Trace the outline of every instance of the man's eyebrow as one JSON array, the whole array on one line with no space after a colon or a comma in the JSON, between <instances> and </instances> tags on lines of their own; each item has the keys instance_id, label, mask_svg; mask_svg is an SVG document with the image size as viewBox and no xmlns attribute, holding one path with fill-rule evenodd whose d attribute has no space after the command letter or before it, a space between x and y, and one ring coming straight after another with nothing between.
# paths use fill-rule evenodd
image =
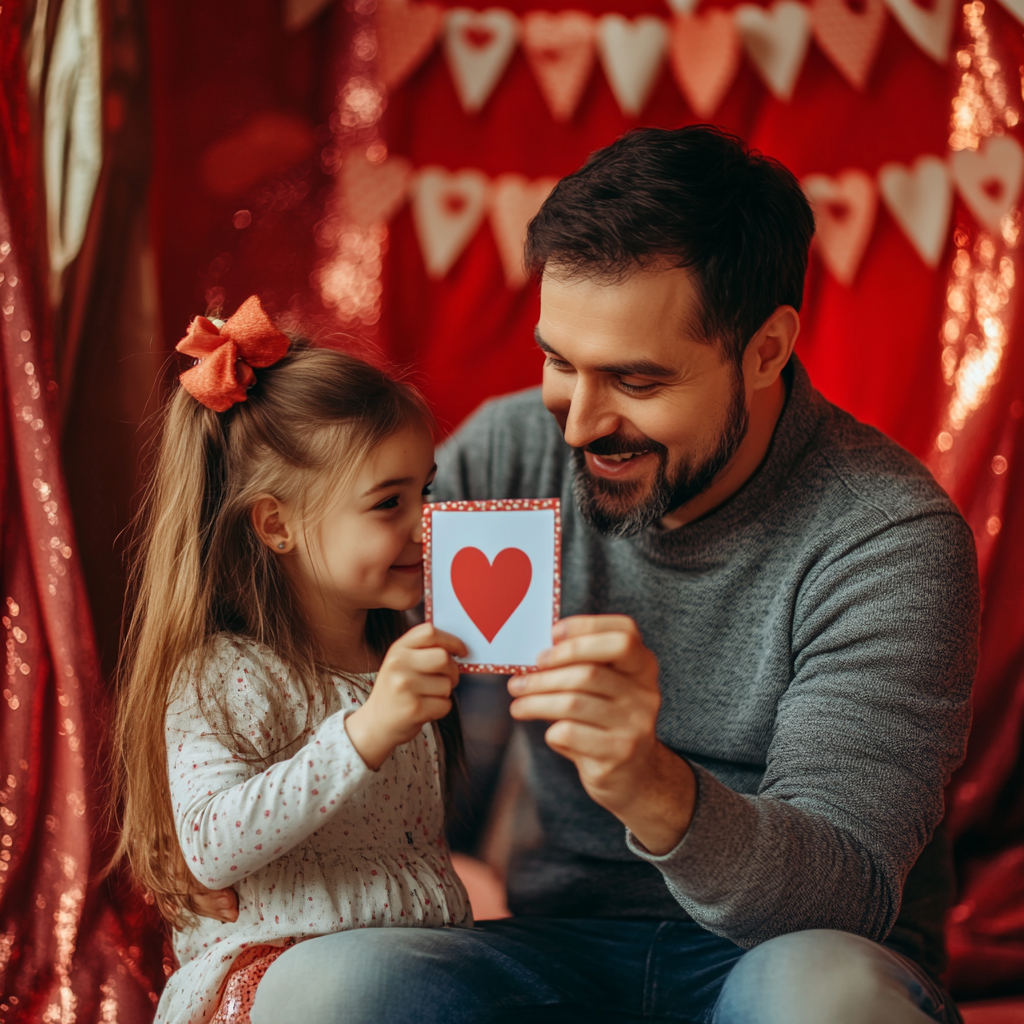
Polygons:
<instances>
[{"instance_id":1,"label":"man's eyebrow","mask_svg":"<svg viewBox=\"0 0 1024 1024\"><path fill-rule=\"evenodd\" d=\"M552 348L549 344L544 341L540 333L539 328L535 328L534 333L534 340L538 347L545 352L557 356L559 355L556 350Z\"/></svg>"},{"instance_id":2,"label":"man's eyebrow","mask_svg":"<svg viewBox=\"0 0 1024 1024\"><path fill-rule=\"evenodd\" d=\"M678 371L647 359L639 359L620 364L599 366L595 368L600 372L611 373L620 376L642 376L664 378L670 378L676 376ZM557 351L544 341L540 335L539 330L535 329L534 338L537 345L541 350L560 359L564 358Z\"/></svg>"}]
</instances>

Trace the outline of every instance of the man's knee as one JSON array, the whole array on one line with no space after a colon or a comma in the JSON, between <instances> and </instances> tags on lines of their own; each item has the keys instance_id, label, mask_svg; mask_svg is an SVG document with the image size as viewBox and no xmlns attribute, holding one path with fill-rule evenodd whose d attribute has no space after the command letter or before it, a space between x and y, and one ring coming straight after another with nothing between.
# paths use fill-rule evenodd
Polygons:
<instances>
[{"instance_id":1,"label":"man's knee","mask_svg":"<svg viewBox=\"0 0 1024 1024\"><path fill-rule=\"evenodd\" d=\"M920 1008L927 1001L920 986L907 966L886 948L867 939L844 932L829 930L810 930L784 935L766 942L745 954L727 978L714 1013L714 1024L777 1024L818 1024L822 1021L838 1024L915 1024L931 1019Z\"/></svg>"},{"instance_id":2,"label":"man's knee","mask_svg":"<svg viewBox=\"0 0 1024 1024\"><path fill-rule=\"evenodd\" d=\"M438 1011L437 1021L453 1019L444 1015L449 1002L469 994L460 991L459 966L464 958L462 937L456 929L407 929L389 928L341 932L300 942L277 959L260 981L251 1014L252 1024L279 1024L284 1020L300 1020L307 1024L387 1024L391 1021L407 1020L410 1005ZM428 1014L418 1019L433 1020Z\"/></svg>"}]
</instances>

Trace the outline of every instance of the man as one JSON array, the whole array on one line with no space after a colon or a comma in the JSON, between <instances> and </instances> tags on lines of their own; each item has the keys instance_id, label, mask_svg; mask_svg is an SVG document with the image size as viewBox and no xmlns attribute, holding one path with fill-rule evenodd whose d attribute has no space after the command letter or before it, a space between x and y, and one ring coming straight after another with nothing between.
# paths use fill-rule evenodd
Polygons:
<instances>
[{"instance_id":1,"label":"man","mask_svg":"<svg viewBox=\"0 0 1024 1024\"><path fill-rule=\"evenodd\" d=\"M931 840L943 814L943 786L963 756L977 646L978 592L972 534L925 469L897 446L824 401L793 354L813 217L793 175L718 130L632 131L559 183L530 227L526 262L542 279L537 340L545 358L543 388L485 404L442 453L435 491L440 500L560 496L563 509L563 616L539 672L509 680L512 718L527 724L532 789L544 838L509 874L510 919L464 930L389 929L339 935L336 959L302 968L332 978L333 999L310 996L310 1006L276 1006L272 966L258 994L252 1020L424 1022L687 1020L723 1024L957 1021L957 1012L930 973L940 969L944 850ZM851 373L878 373L850 352Z\"/></svg>"}]
</instances>

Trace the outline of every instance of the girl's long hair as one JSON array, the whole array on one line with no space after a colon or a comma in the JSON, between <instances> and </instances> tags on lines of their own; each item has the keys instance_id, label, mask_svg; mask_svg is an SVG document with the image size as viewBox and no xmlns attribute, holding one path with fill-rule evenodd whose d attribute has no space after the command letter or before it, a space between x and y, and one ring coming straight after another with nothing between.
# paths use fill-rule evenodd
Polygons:
<instances>
[{"instance_id":1,"label":"girl's long hair","mask_svg":"<svg viewBox=\"0 0 1024 1024\"><path fill-rule=\"evenodd\" d=\"M289 667L312 707L336 707L336 691L317 643L305 621L278 558L258 539L250 517L254 501L267 493L293 508L307 525L316 525L345 477L377 445L410 423L433 423L419 393L352 355L295 341L283 360L261 371L246 400L221 414L208 409L179 386L166 407L155 464L136 523L123 644L118 669L119 700L115 725L115 807L119 815L120 841L113 862L126 858L135 877L171 924L181 925L195 909L190 894L201 889L188 872L175 830L169 789L164 724L168 704L186 679L203 680L202 666L219 634L231 634L270 649ZM199 688L203 715L242 758L259 760L259 755L232 722L222 696ZM379 655L405 630L401 612L378 608L367 615L367 640ZM449 768L461 760L461 734L456 710L439 724ZM272 714L285 696L267 689Z\"/></svg>"}]
</instances>

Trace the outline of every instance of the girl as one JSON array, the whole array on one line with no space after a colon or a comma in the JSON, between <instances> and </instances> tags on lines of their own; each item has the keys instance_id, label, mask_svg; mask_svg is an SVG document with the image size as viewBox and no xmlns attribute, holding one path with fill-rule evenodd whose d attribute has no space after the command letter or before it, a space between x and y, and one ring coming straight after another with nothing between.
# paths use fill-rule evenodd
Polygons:
<instances>
[{"instance_id":1,"label":"girl","mask_svg":"<svg viewBox=\"0 0 1024 1024\"><path fill-rule=\"evenodd\" d=\"M120 851L171 924L179 969L169 978L156 1014L161 1023L247 1022L256 984L273 959L294 942L345 929L387 926L471 926L469 901L451 863L443 832L445 756L458 757L458 727L451 700L462 642L423 623L402 636L402 614L422 599L421 504L434 472L430 417L418 394L350 355L288 341L252 297L223 325L197 317L178 349L199 358L170 402L144 514L142 547L122 669L117 744L123 817ZM205 889L235 888L240 908L234 923L196 916L193 897Z\"/></svg>"}]
</instances>

